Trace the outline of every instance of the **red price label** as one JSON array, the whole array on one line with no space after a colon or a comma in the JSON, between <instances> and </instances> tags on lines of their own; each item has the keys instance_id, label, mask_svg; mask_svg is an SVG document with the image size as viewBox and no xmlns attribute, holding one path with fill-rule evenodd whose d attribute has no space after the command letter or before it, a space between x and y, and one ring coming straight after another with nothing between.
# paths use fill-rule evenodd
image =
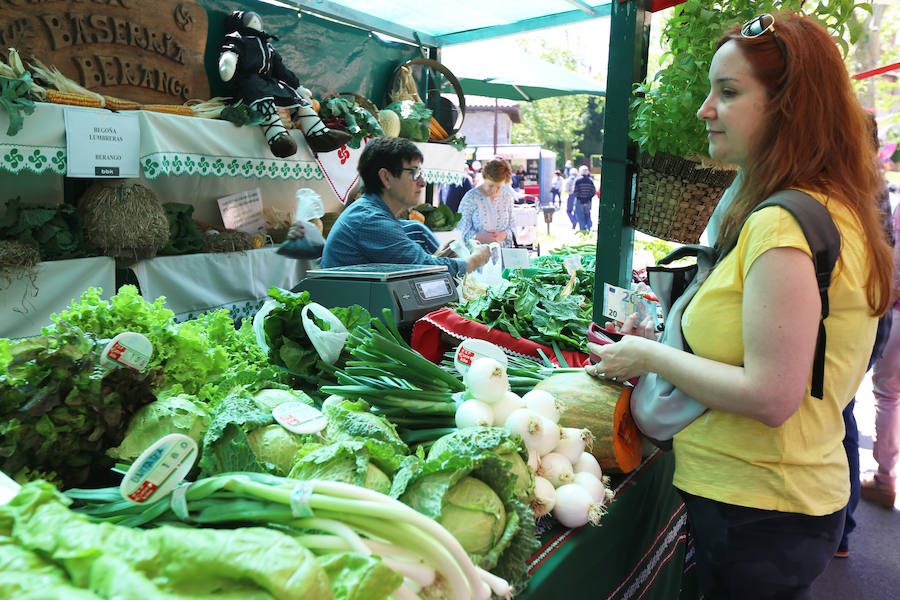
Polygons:
<instances>
[{"instance_id":1,"label":"red price label","mask_svg":"<svg viewBox=\"0 0 900 600\"><path fill-rule=\"evenodd\" d=\"M471 366L472 360L475 355L472 351L467 349L460 346L457 355L457 360L462 363L466 365Z\"/></svg>"},{"instance_id":2,"label":"red price label","mask_svg":"<svg viewBox=\"0 0 900 600\"><path fill-rule=\"evenodd\" d=\"M109 349L107 354L110 359L118 362L122 355L126 352L127 348L119 342L117 340Z\"/></svg>"},{"instance_id":3,"label":"red price label","mask_svg":"<svg viewBox=\"0 0 900 600\"><path fill-rule=\"evenodd\" d=\"M144 481L140 486L128 495L128 498L138 503L143 503L153 495L159 486L148 481Z\"/></svg>"}]
</instances>

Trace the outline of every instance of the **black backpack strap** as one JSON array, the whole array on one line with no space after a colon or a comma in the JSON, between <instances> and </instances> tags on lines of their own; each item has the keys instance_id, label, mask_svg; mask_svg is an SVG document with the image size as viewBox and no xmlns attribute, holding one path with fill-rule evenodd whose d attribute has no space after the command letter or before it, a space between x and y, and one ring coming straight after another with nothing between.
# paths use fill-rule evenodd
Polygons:
<instances>
[{"instance_id":1,"label":"black backpack strap","mask_svg":"<svg viewBox=\"0 0 900 600\"><path fill-rule=\"evenodd\" d=\"M756 207L753 212L769 206L779 206L790 212L800 226L807 240L812 254L820 296L822 309L812 371L811 395L819 399L823 398L826 335L824 320L829 314L828 290L832 272L840 253L841 237L826 207L808 194L795 190L784 190L775 194Z\"/></svg>"}]
</instances>

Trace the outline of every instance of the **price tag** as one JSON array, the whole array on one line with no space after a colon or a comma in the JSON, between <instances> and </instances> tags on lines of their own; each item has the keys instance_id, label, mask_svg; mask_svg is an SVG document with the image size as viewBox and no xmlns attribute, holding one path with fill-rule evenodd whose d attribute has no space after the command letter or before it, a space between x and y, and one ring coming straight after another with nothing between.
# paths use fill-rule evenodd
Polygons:
<instances>
[{"instance_id":1,"label":"price tag","mask_svg":"<svg viewBox=\"0 0 900 600\"><path fill-rule=\"evenodd\" d=\"M152 344L147 337L139 333L133 332L123 332L114 337L107 345L101 355L101 367L123 366L141 372L145 369L150 360L153 350Z\"/></svg>"},{"instance_id":2,"label":"price tag","mask_svg":"<svg viewBox=\"0 0 900 600\"><path fill-rule=\"evenodd\" d=\"M306 434L317 433L326 427L328 418L315 408L311 406L298 402L287 402L276 406L273 410L273 416L277 422L289 431L299 434Z\"/></svg>"},{"instance_id":3,"label":"price tag","mask_svg":"<svg viewBox=\"0 0 900 600\"><path fill-rule=\"evenodd\" d=\"M125 499L136 504L143 504L156 501L164 497L183 480L192 467L197 457L198 451L197 444L188 436L175 433L163 437L144 451L129 469L120 486L120 492Z\"/></svg>"},{"instance_id":4,"label":"price tag","mask_svg":"<svg viewBox=\"0 0 900 600\"><path fill-rule=\"evenodd\" d=\"M615 320L620 323L624 322L627 317L634 313L639 313L639 322L644 320L648 316L652 316L654 321L658 326L658 303L632 291L606 283L604 283L604 296L603 315Z\"/></svg>"}]
</instances>

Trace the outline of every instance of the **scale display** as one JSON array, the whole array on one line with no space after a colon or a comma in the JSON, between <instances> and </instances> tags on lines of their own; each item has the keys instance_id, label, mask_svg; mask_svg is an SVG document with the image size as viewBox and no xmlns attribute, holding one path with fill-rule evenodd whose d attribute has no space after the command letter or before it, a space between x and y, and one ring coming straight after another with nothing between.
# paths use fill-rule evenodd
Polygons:
<instances>
[{"instance_id":1,"label":"scale display","mask_svg":"<svg viewBox=\"0 0 900 600\"><path fill-rule=\"evenodd\" d=\"M419 281L414 283L420 295L423 299L427 300L450 295L452 292L446 279L435 279L437 280Z\"/></svg>"}]
</instances>

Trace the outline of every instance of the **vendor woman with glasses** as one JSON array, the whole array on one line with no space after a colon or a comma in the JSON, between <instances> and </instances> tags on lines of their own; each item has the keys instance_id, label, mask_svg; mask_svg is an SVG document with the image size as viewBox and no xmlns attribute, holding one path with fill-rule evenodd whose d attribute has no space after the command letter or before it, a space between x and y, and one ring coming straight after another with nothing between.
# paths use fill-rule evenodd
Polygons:
<instances>
[{"instance_id":1,"label":"vendor woman with glasses","mask_svg":"<svg viewBox=\"0 0 900 600\"><path fill-rule=\"evenodd\" d=\"M422 170L423 154L413 142L402 138L382 137L370 141L361 153L357 168L363 184L363 194L339 215L326 239L320 264L323 268L372 263L423 265L446 265L452 278L460 277L486 263L491 254L487 246L475 248L466 259L456 257L444 245L431 255L408 236L398 216L421 204L425 182ZM302 224L295 224L290 237L303 237Z\"/></svg>"},{"instance_id":2,"label":"vendor woman with glasses","mask_svg":"<svg viewBox=\"0 0 900 600\"><path fill-rule=\"evenodd\" d=\"M601 360L587 372L623 380L653 371L709 409L674 436L675 470L673 483L684 498L694 540L701 590L705 598L810 598L810 585L822 573L839 545L850 488L841 413L862 381L875 335L877 318L890 308L893 259L874 200L881 186L868 119L854 93L840 53L830 35L813 20L794 14L765 14L722 36L709 71L710 92L697 114L707 125L710 156L742 168L742 182L726 212L716 242L722 257L685 310L680 326L693 354L656 343L652 325L628 318L622 341L602 347L588 344ZM841 236L840 252L828 290L823 393L819 399L811 393L812 370L822 307L809 246L795 218L779 205L751 211L774 193L791 188L806 192L827 209Z\"/></svg>"}]
</instances>

